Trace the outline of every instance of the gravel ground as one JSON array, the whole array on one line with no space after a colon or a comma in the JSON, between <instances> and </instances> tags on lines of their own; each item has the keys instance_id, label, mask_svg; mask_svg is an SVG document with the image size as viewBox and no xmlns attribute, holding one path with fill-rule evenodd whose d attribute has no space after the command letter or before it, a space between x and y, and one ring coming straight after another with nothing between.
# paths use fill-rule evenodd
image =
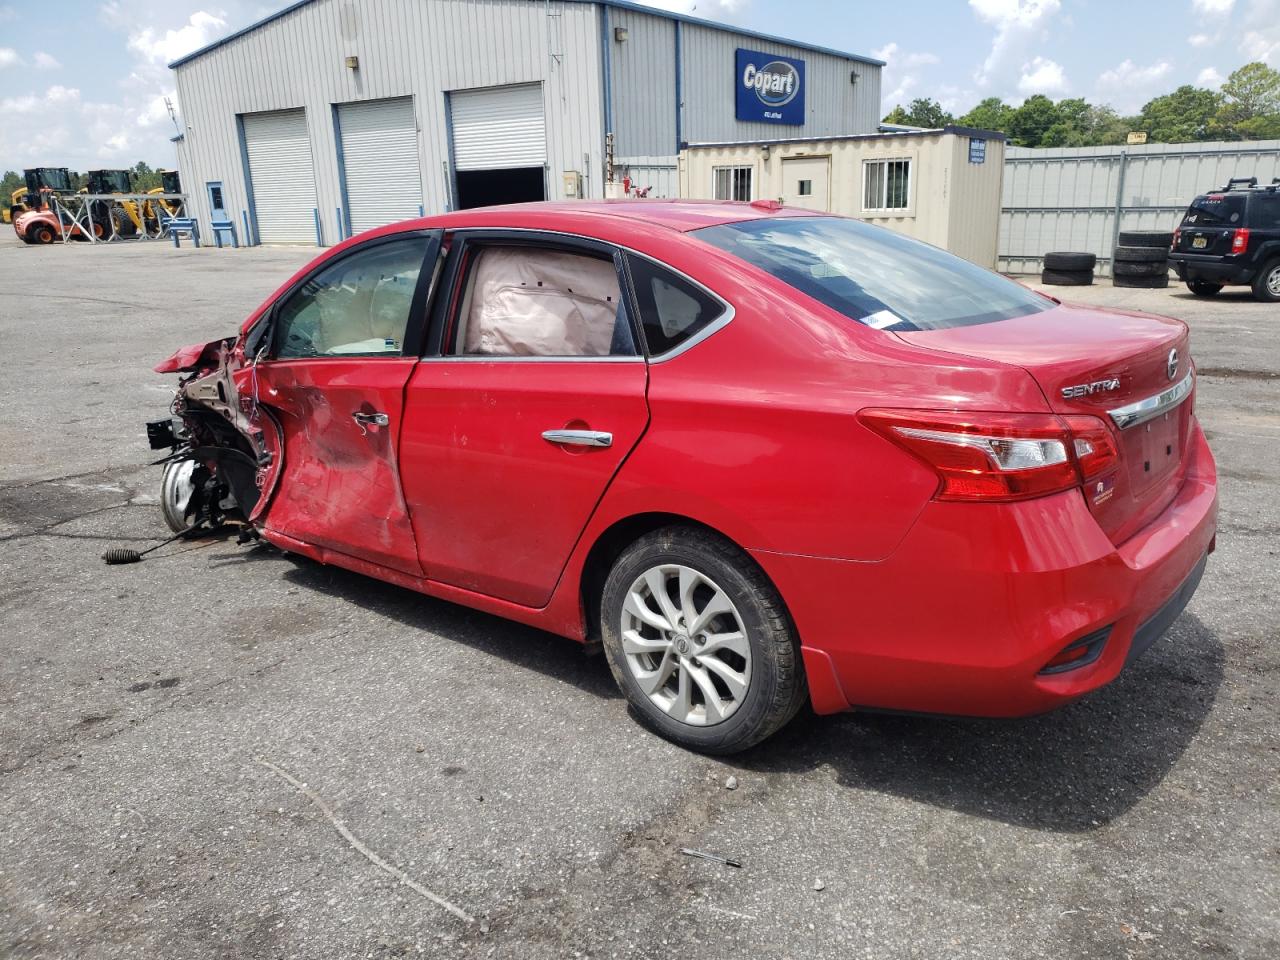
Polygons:
<instances>
[{"instance_id":1,"label":"gravel ground","mask_svg":"<svg viewBox=\"0 0 1280 960\"><path fill-rule=\"evenodd\" d=\"M1280 547L1280 309L1234 294L1198 301L1181 289L1117 291L1106 285L1060 291L1077 301L1170 314L1189 320L1202 375L1198 407L1222 469L1222 531L1200 592L1167 637L1109 688L1052 715L1013 723L874 716L806 717L757 750L722 763L681 751L650 735L630 719L604 664L572 643L334 569L220 539L167 548L141 566L104 567L101 551L163 534L141 422L163 415L173 382L149 369L175 346L224 335L314 250L177 251L163 246L26 248L0 240L0 341L5 345L0 480L0 958L638 957L642 956L950 958L1280 956L1280 780L1277 776L1277 551ZM682 846L739 858L741 870L679 855Z\"/></svg>"}]
</instances>

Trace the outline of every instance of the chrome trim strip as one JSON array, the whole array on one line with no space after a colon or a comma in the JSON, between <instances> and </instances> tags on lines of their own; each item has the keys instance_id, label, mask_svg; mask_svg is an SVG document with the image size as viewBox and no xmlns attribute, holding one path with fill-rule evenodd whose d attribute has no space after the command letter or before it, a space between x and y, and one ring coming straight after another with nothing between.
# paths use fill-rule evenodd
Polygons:
<instances>
[{"instance_id":1,"label":"chrome trim strip","mask_svg":"<svg viewBox=\"0 0 1280 960\"><path fill-rule=\"evenodd\" d=\"M1159 416L1176 407L1189 396L1194 386L1194 370L1190 370L1180 382L1157 394L1107 412L1118 428L1122 430L1146 422Z\"/></svg>"},{"instance_id":2,"label":"chrome trim strip","mask_svg":"<svg viewBox=\"0 0 1280 960\"><path fill-rule=\"evenodd\" d=\"M562 429L544 431L541 435L543 439L555 444L568 445L576 445L592 447L611 447L614 438L610 432L583 430Z\"/></svg>"}]
</instances>

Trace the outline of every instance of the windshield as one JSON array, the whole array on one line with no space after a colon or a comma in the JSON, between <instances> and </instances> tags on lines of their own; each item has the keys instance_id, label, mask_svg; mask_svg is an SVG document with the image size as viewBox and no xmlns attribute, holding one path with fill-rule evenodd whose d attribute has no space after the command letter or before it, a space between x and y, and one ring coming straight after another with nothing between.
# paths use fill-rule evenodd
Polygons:
<instances>
[{"instance_id":1,"label":"windshield","mask_svg":"<svg viewBox=\"0 0 1280 960\"><path fill-rule=\"evenodd\" d=\"M755 220L699 229L692 235L731 253L850 318L871 327L899 331L942 329L991 322L1035 313L1051 308L1053 302L1003 277L929 245L856 220L822 217L798 217Z\"/></svg>"},{"instance_id":2,"label":"windshield","mask_svg":"<svg viewBox=\"0 0 1280 960\"><path fill-rule=\"evenodd\" d=\"M1245 197L1241 195L1210 194L1196 198L1189 207L1182 222L1182 226L1241 226L1245 208Z\"/></svg>"}]
</instances>

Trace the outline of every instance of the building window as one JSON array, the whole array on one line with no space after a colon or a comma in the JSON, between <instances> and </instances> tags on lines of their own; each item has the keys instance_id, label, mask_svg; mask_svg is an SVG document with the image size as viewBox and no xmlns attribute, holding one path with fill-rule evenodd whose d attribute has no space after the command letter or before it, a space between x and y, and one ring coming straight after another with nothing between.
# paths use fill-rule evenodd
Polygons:
<instances>
[{"instance_id":1,"label":"building window","mask_svg":"<svg viewBox=\"0 0 1280 960\"><path fill-rule=\"evenodd\" d=\"M910 206L911 159L906 159L864 161L864 211L905 210Z\"/></svg>"},{"instance_id":2,"label":"building window","mask_svg":"<svg viewBox=\"0 0 1280 960\"><path fill-rule=\"evenodd\" d=\"M808 179L798 180L798 190L797 192L799 196L812 196L812 180Z\"/></svg>"},{"instance_id":3,"label":"building window","mask_svg":"<svg viewBox=\"0 0 1280 960\"><path fill-rule=\"evenodd\" d=\"M752 168L747 166L737 166L733 167L715 167L714 175L715 199L747 202L752 199Z\"/></svg>"}]
</instances>

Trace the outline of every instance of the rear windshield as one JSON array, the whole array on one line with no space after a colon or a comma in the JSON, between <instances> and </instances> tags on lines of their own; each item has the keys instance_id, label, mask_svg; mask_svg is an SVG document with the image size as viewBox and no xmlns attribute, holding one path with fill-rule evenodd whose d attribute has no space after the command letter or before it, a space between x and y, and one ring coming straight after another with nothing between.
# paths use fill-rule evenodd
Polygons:
<instances>
[{"instance_id":1,"label":"rear windshield","mask_svg":"<svg viewBox=\"0 0 1280 960\"><path fill-rule=\"evenodd\" d=\"M1185 214L1182 222L1182 226L1233 226L1242 224L1245 208L1245 199L1243 195L1211 194L1198 197L1192 202Z\"/></svg>"},{"instance_id":2,"label":"rear windshield","mask_svg":"<svg viewBox=\"0 0 1280 960\"><path fill-rule=\"evenodd\" d=\"M992 322L1049 310L1053 302L1006 278L922 242L851 219L819 217L761 219L699 229L692 235L731 253L850 318L873 328L900 331L943 329Z\"/></svg>"}]
</instances>

